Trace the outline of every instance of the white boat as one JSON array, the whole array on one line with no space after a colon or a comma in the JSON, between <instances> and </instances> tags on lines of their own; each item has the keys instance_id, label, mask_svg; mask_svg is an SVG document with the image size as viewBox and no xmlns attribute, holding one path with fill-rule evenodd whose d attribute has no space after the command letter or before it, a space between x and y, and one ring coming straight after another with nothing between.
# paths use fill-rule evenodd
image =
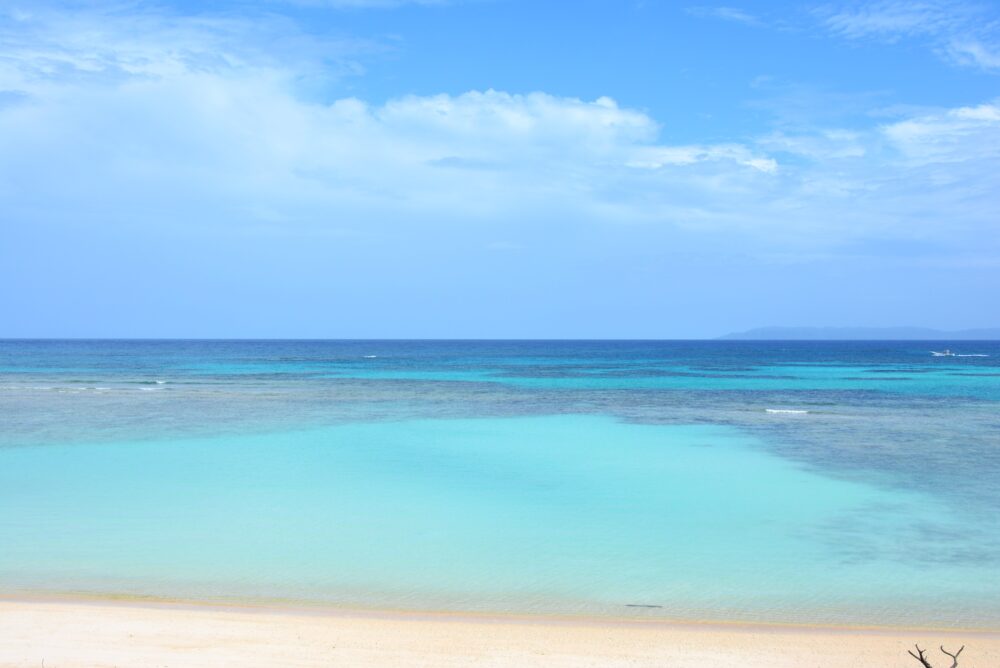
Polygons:
<instances>
[{"instance_id":1,"label":"white boat","mask_svg":"<svg viewBox=\"0 0 1000 668\"><path fill-rule=\"evenodd\" d=\"M943 351L931 351L932 356L956 356L950 349L946 349Z\"/></svg>"}]
</instances>

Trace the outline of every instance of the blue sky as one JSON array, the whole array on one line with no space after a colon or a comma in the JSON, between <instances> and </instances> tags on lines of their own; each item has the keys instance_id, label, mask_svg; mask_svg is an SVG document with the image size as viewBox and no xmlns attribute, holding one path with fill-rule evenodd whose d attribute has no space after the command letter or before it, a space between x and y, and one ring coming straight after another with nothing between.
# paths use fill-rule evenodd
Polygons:
<instances>
[{"instance_id":1,"label":"blue sky","mask_svg":"<svg viewBox=\"0 0 1000 668\"><path fill-rule=\"evenodd\" d=\"M269 0L262 2L0 2L0 336L243 337L706 337L764 325L988 327L1000 324L1000 10L996 4L952 1L687 4L681 2L464 0Z\"/></svg>"}]
</instances>

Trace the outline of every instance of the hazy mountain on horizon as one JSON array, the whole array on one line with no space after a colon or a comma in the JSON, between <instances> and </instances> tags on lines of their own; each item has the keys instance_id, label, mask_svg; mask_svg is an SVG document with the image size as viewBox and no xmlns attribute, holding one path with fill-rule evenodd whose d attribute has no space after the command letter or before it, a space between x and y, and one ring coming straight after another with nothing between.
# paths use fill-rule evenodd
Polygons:
<instances>
[{"instance_id":1,"label":"hazy mountain on horizon","mask_svg":"<svg viewBox=\"0 0 1000 668\"><path fill-rule=\"evenodd\" d=\"M731 340L918 340L941 341L964 340L1000 340L1000 328L986 328L949 331L916 327L789 327L774 326L755 328L741 332L729 333L719 338Z\"/></svg>"}]
</instances>

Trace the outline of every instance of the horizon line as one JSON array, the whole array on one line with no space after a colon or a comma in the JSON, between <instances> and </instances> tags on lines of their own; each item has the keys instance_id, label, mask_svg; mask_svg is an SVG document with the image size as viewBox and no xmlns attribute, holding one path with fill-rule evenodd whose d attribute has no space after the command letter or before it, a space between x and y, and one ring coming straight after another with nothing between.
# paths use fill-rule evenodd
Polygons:
<instances>
[{"instance_id":1,"label":"horizon line","mask_svg":"<svg viewBox=\"0 0 1000 668\"><path fill-rule=\"evenodd\" d=\"M374 337L370 338L344 337L319 338L313 337L0 337L0 342L83 341L183 342L294 342L450 342L708 342L749 343L786 342L929 342L958 341L963 343L986 342L1000 342L1000 338L967 339L927 338L740 338L727 334L715 337L696 337L632 338L622 337L596 338L532 337L508 337L494 338L472 337Z\"/></svg>"}]
</instances>

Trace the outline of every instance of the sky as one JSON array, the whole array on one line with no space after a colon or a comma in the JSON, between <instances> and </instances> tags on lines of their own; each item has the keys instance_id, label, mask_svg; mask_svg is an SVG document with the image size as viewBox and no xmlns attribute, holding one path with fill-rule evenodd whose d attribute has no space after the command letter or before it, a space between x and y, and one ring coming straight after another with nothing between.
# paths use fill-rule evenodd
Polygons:
<instances>
[{"instance_id":1,"label":"sky","mask_svg":"<svg viewBox=\"0 0 1000 668\"><path fill-rule=\"evenodd\" d=\"M282 0L202 2L0 0L0 337L381 338L702 338L760 326L915 326L956 329L1000 326L1000 4L957 0L769 2L718 5L648 0Z\"/></svg>"}]
</instances>

